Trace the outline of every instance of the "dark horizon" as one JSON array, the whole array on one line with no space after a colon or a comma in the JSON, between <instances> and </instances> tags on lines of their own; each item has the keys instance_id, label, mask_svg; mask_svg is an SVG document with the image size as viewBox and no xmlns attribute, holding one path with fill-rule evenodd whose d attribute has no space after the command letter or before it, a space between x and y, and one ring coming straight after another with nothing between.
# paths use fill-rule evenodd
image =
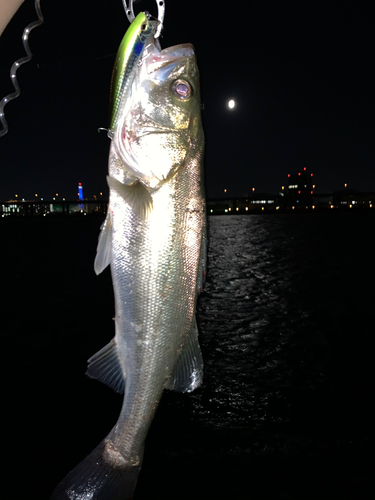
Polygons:
<instances>
[{"instance_id":1,"label":"dark horizon","mask_svg":"<svg viewBox=\"0 0 375 500\"><path fill-rule=\"evenodd\" d=\"M219 197L225 188L232 193L244 193L253 187L262 192L279 192L287 173L305 167L314 172L318 192L329 192L340 189L344 184L362 191L375 189L374 125L371 98L373 91L372 66L373 8L366 2L346 3L330 0L323 4L313 1L284 3L268 0L261 2L236 2L234 10L229 13L197 0L192 0L186 10L176 2L166 1L166 13L161 42L163 47L191 41L196 50L201 76L202 114L206 137L205 174L207 198ZM68 198L75 196L77 182L82 182L88 196L102 192L108 194L106 181L109 141L105 133L98 134L97 129L108 124L109 88L113 64L119 43L129 24L120 1L95 5L87 0L80 0L72 12L63 1L41 2L45 23L31 32L29 42L34 57L17 72L22 94L4 108L10 131L0 139L1 156L0 199L8 199L16 193L26 199L35 194L50 198L57 192ZM10 65L24 55L21 39L24 27L36 19L33 2L24 2L0 38L1 59L0 98L13 91L9 76ZM154 0L143 0L135 4L135 10L154 10ZM236 106L230 110L227 104L230 99L236 100Z\"/></svg>"}]
</instances>

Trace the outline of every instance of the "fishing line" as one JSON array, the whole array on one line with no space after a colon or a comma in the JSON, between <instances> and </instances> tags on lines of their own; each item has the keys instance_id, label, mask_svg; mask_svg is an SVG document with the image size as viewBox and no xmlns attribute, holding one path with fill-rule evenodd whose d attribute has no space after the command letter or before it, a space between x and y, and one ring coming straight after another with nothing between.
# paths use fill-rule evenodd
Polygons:
<instances>
[{"instance_id":1,"label":"fishing line","mask_svg":"<svg viewBox=\"0 0 375 500\"><path fill-rule=\"evenodd\" d=\"M17 71L20 66L28 62L32 59L32 53L28 41L30 32L35 28L43 24L44 20L40 5L40 0L35 0L34 7L39 19L31 23L24 29L22 37L23 46L27 55L15 61L12 66L10 72L10 78L15 90L14 92L9 94L2 99L0 103L0 120L3 128L0 131L0 137L5 136L9 129L7 121L5 117L4 109L6 104L20 95L20 87L17 78Z\"/></svg>"}]
</instances>

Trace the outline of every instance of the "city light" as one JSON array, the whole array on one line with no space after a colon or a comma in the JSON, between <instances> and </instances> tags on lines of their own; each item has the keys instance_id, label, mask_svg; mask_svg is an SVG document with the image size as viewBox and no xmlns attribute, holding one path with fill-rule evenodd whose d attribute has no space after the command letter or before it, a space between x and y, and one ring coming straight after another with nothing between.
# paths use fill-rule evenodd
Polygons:
<instances>
[{"instance_id":1,"label":"city light","mask_svg":"<svg viewBox=\"0 0 375 500\"><path fill-rule=\"evenodd\" d=\"M265 212L267 206L267 213L289 210L293 210L297 213L313 210L321 211L330 209L359 211L363 209L373 208L375 197L375 193L371 192L361 193L352 188L348 189L348 183L341 183L341 189L327 193L316 193L316 185L311 183L313 174L307 171L307 167L300 167L300 171L296 170L288 174L288 184L281 186L280 192L274 194L262 192L262 185L256 188L248 186L243 188L250 194L229 193L228 188L222 188L221 200L208 200L207 214L231 214ZM82 214L101 213L105 208L102 199L96 206L97 195L90 194L87 200L87 205L83 205L83 186L81 182L77 182L78 191L75 203L64 197L59 198L60 194L56 192L53 198L47 196L46 200L51 200L49 207L43 203L43 199L38 193L34 193L34 198L26 193L26 199L17 193L13 195L12 200L4 201L0 213L1 217L12 215L47 215L52 212L66 215L80 211ZM104 192L99 192L101 198ZM255 189L259 189L256 196Z\"/></svg>"}]
</instances>

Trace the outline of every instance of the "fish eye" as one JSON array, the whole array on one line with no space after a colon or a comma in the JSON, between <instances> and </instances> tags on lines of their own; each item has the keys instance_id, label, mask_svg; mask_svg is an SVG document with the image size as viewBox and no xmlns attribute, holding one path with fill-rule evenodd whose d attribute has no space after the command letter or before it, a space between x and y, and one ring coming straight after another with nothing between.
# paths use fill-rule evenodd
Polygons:
<instances>
[{"instance_id":1,"label":"fish eye","mask_svg":"<svg viewBox=\"0 0 375 500\"><path fill-rule=\"evenodd\" d=\"M141 30L144 31L146 29L147 25L148 24L144 23L141 25Z\"/></svg>"},{"instance_id":2,"label":"fish eye","mask_svg":"<svg viewBox=\"0 0 375 500\"><path fill-rule=\"evenodd\" d=\"M172 87L172 91L175 95L175 96L181 100L187 100L190 98L192 91L190 84L186 80L178 79L173 83Z\"/></svg>"}]
</instances>

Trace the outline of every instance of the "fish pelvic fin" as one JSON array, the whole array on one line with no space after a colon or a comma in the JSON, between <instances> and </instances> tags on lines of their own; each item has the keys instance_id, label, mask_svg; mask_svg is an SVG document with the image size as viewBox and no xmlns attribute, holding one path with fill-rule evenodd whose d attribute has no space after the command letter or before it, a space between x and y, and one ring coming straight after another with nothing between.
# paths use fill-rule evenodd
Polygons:
<instances>
[{"instance_id":1,"label":"fish pelvic fin","mask_svg":"<svg viewBox=\"0 0 375 500\"><path fill-rule=\"evenodd\" d=\"M135 465L128 464L109 438L106 438L81 462L59 483L53 492L50 500L81 500L85 499L100 500L130 500L133 498L136 485L141 466L141 460Z\"/></svg>"},{"instance_id":2,"label":"fish pelvic fin","mask_svg":"<svg viewBox=\"0 0 375 500\"><path fill-rule=\"evenodd\" d=\"M111 261L112 247L112 218L111 213L112 212L108 211L105 220L102 225L98 241L97 251L94 263L94 272L98 275L109 265Z\"/></svg>"},{"instance_id":3,"label":"fish pelvic fin","mask_svg":"<svg viewBox=\"0 0 375 500\"><path fill-rule=\"evenodd\" d=\"M185 345L175 368L165 386L166 389L173 390L179 392L191 392L202 384L203 376L203 360L198 338L198 330L195 320L186 344Z\"/></svg>"},{"instance_id":4,"label":"fish pelvic fin","mask_svg":"<svg viewBox=\"0 0 375 500\"><path fill-rule=\"evenodd\" d=\"M88 360L88 368L85 374L91 378L96 379L106 384L118 393L124 393L125 389L125 377L123 368L120 362L116 340L113 338L110 342L95 354Z\"/></svg>"},{"instance_id":5,"label":"fish pelvic fin","mask_svg":"<svg viewBox=\"0 0 375 500\"><path fill-rule=\"evenodd\" d=\"M152 197L145 185L138 180L130 184L123 184L113 177L107 176L107 182L109 187L125 200L125 202L129 204L136 214L145 219L148 217L153 208L153 202Z\"/></svg>"}]
</instances>

